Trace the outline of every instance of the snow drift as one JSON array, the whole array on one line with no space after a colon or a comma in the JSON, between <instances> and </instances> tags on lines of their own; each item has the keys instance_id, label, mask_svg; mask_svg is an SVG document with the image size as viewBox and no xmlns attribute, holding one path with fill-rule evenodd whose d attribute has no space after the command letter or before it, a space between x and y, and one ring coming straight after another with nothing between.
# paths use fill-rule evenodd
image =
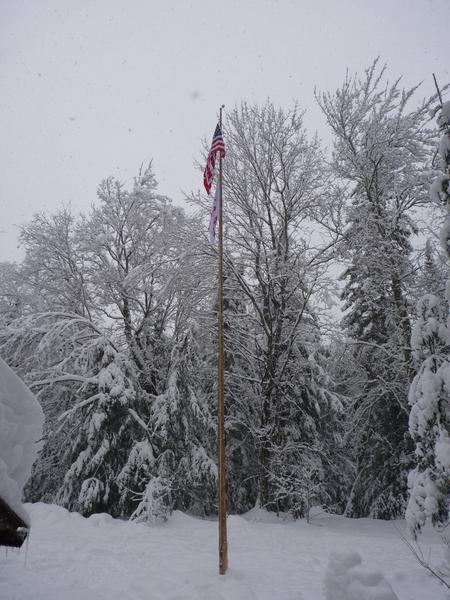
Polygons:
<instances>
[{"instance_id":1,"label":"snow drift","mask_svg":"<svg viewBox=\"0 0 450 600\"><path fill-rule=\"evenodd\" d=\"M391 587L382 574L377 570L370 569L362 566L362 560L360 555L355 552L343 552L339 553L334 553L330 556L330 560L326 574L325 579L326 600L398 600L397 595L393 591Z\"/></svg>"}]
</instances>

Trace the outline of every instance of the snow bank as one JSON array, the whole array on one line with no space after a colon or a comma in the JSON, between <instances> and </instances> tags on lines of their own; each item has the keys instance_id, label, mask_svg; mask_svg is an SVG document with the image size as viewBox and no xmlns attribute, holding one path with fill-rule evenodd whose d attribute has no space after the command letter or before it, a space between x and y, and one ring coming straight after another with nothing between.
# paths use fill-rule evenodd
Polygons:
<instances>
[{"instance_id":1,"label":"snow bank","mask_svg":"<svg viewBox=\"0 0 450 600\"><path fill-rule=\"evenodd\" d=\"M325 577L325 584L326 600L398 600L397 596L379 571L366 568L362 566L361 556L355 552L347 552L343 553L335 553L331 554L329 563Z\"/></svg>"},{"instance_id":2,"label":"snow bank","mask_svg":"<svg viewBox=\"0 0 450 600\"><path fill-rule=\"evenodd\" d=\"M25 522L29 523L28 516L21 504L21 497L23 488L30 475L32 465L37 456L38 447L36 443L42 435L42 428L44 419L41 407L33 395L23 382L8 366L0 357L0 496Z\"/></svg>"},{"instance_id":3,"label":"snow bank","mask_svg":"<svg viewBox=\"0 0 450 600\"><path fill-rule=\"evenodd\" d=\"M351 588L351 595L341 589L341 600L396 599L379 580L382 576L361 567L361 558L351 551L360 547L366 564L381 570L400 600L449 600L447 590L421 567L399 536L398 530L405 533L406 523L368 519L350 519L313 509L312 525L303 521L273 520L273 512L264 517L264 509L252 510L253 520L234 515L228 517L229 569L225 576L218 576L218 520L203 520L175 511L166 523L152 526L110 517L101 512L86 518L58 506L39 503L25 505L31 516L33 528L24 569L24 548L19 552L0 552L0 600L324 600L324 578L329 560L329 548L337 548L355 557L342 567L340 576L328 568L328 575L333 593L338 593L343 579L361 586L359 595ZM440 534L427 527L423 534L421 546L425 555L435 558L442 544ZM338 570L342 560L334 563ZM434 564L441 566L440 557Z\"/></svg>"}]
</instances>

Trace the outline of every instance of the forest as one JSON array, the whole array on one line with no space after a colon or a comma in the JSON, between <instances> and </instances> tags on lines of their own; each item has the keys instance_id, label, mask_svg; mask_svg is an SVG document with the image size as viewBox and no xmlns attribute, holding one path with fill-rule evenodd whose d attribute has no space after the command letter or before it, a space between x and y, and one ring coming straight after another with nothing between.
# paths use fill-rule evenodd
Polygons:
<instances>
[{"instance_id":1,"label":"forest","mask_svg":"<svg viewBox=\"0 0 450 600\"><path fill-rule=\"evenodd\" d=\"M302 106L276 107L270 100L258 105L243 101L225 113L223 131L226 149L223 178L225 259L225 383L227 492L229 513L241 514L256 506L308 520L313 505L349 517L397 518L405 515L413 531L418 532L429 517L435 523L447 523L450 488L450 324L448 320L450 293L450 102L444 102L447 88L422 101L419 86L407 90L376 60L364 73L348 75L336 92L316 90L316 98L333 138L332 149L326 149L316 135L306 130ZM37 396L45 415L43 445L25 491L27 501L54 503L87 516L99 512L140 521L161 522L175 509L202 517L217 514L217 250L208 244L207 225L212 198L195 192L176 203L159 193L152 161L140 168L131 187L112 177L101 181L90 213L77 215L64 205L52 215L39 212L20 229L23 262L0 264L0 354ZM209 139L198 159L200 185Z\"/></svg>"}]
</instances>

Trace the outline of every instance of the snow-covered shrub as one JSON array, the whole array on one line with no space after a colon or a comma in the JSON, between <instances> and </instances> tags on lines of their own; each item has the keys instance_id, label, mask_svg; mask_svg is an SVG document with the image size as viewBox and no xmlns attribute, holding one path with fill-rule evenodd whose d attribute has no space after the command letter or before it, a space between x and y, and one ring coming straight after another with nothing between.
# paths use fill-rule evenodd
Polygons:
<instances>
[{"instance_id":1,"label":"snow-covered shrub","mask_svg":"<svg viewBox=\"0 0 450 600\"><path fill-rule=\"evenodd\" d=\"M156 524L167 520L172 511L171 486L170 481L162 477L154 477L148 483L142 496L139 504L137 508L131 516L131 519L140 522L146 522Z\"/></svg>"},{"instance_id":2,"label":"snow-covered shrub","mask_svg":"<svg viewBox=\"0 0 450 600\"><path fill-rule=\"evenodd\" d=\"M126 462L117 478L117 484L121 495L120 503L124 510L127 505L133 505L140 500L148 482L152 479L155 462L154 450L149 438L134 443L129 454Z\"/></svg>"}]
</instances>

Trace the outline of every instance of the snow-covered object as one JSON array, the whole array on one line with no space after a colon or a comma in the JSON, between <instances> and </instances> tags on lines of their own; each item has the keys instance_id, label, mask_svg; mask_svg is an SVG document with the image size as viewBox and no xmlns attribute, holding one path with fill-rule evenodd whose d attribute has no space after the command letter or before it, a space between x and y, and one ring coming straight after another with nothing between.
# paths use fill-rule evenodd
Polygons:
<instances>
[{"instance_id":1,"label":"snow-covered object","mask_svg":"<svg viewBox=\"0 0 450 600\"><path fill-rule=\"evenodd\" d=\"M115 348L105 336L94 337L88 350L82 358L84 364L79 363L84 370L83 377L90 380L91 386L79 391L86 396L60 416L60 420L70 418L77 433L67 444L66 456L72 463L65 475L64 481L57 493L57 502L73 510L77 510L86 515L105 510L106 506L114 514L120 514L123 495L118 490L118 470L128 453L137 430L133 408L136 396L131 365ZM116 505L112 503L111 498L116 498Z\"/></svg>"},{"instance_id":2,"label":"snow-covered object","mask_svg":"<svg viewBox=\"0 0 450 600\"><path fill-rule=\"evenodd\" d=\"M28 516L21 504L22 490L30 475L32 466L37 456L38 446L37 442L41 437L44 418L41 407L31 392L22 381L0 357L0 496L23 521L29 524Z\"/></svg>"},{"instance_id":3,"label":"snow-covered object","mask_svg":"<svg viewBox=\"0 0 450 600\"><path fill-rule=\"evenodd\" d=\"M325 576L325 584L326 600L398 600L398 596L394 592L389 584L385 579L381 572L363 567L361 557L358 553L354 552L332 553Z\"/></svg>"}]
</instances>

